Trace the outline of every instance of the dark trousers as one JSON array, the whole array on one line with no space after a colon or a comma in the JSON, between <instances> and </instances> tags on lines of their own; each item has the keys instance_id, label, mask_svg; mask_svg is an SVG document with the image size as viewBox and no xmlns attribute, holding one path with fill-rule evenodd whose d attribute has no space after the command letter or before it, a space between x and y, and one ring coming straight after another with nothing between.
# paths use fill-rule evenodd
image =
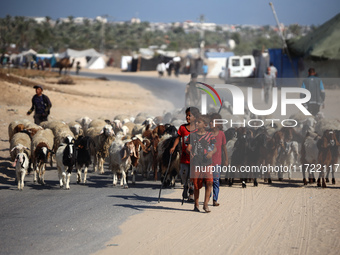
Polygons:
<instances>
[{"instance_id":1,"label":"dark trousers","mask_svg":"<svg viewBox=\"0 0 340 255\"><path fill-rule=\"evenodd\" d=\"M40 125L40 123L44 121L48 121L47 116L42 116L42 114L35 114L34 117L34 123L38 125Z\"/></svg>"},{"instance_id":2,"label":"dark trousers","mask_svg":"<svg viewBox=\"0 0 340 255\"><path fill-rule=\"evenodd\" d=\"M320 105L318 104L308 104L308 111L314 116L316 116L320 109Z\"/></svg>"}]
</instances>

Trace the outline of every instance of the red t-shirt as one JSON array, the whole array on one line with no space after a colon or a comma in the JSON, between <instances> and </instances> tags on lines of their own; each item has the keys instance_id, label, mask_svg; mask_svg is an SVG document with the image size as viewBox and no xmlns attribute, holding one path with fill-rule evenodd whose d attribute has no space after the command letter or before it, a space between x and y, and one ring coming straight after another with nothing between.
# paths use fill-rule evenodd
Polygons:
<instances>
[{"instance_id":1,"label":"red t-shirt","mask_svg":"<svg viewBox=\"0 0 340 255\"><path fill-rule=\"evenodd\" d=\"M182 124L178 130L178 134L182 139L182 153L180 161L180 163L189 164L190 164L190 156L187 152L186 150L188 145L187 140L189 136L190 132L185 126L189 124Z\"/></svg>"},{"instance_id":2,"label":"red t-shirt","mask_svg":"<svg viewBox=\"0 0 340 255\"><path fill-rule=\"evenodd\" d=\"M224 133L220 130L219 129L218 135L214 137L216 141L214 146L217 148L217 151L213 154L212 159L212 164L215 165L221 165L222 157L222 145L225 146L226 144L226 139Z\"/></svg>"}]
</instances>

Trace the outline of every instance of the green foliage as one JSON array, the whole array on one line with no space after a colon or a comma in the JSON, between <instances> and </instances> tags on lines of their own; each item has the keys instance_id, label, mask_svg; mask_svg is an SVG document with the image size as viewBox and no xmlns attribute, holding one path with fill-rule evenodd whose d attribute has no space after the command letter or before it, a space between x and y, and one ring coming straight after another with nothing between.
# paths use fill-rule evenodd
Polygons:
<instances>
[{"instance_id":1,"label":"green foliage","mask_svg":"<svg viewBox=\"0 0 340 255\"><path fill-rule=\"evenodd\" d=\"M167 31L151 31L149 22L142 22L138 24L122 23L102 23L98 21L92 22L86 18L81 24L74 23L74 16L69 16L66 22L58 20L54 22L47 15L46 21L38 24L33 19L21 16L12 17L8 15L0 20L0 48L2 52L12 43L16 44L19 50L26 50L32 48L39 52L49 52L50 48L57 52L69 48L80 50L90 48L94 48L100 50L102 47L107 50L135 51L142 47L167 44L169 50L174 50L179 51L184 48L199 47L201 40L200 33L197 31L186 32L181 26L173 26ZM204 35L204 39L206 47L218 47L219 44L225 44L230 39L234 39L237 45L235 52L237 54L251 54L253 49L281 47L282 43L276 32L272 30L269 26L265 26L258 30L248 28L236 27L237 32L224 32L221 26L217 26L215 31L205 31ZM291 25L289 28L292 33L297 34L302 31L298 25Z\"/></svg>"}]
</instances>

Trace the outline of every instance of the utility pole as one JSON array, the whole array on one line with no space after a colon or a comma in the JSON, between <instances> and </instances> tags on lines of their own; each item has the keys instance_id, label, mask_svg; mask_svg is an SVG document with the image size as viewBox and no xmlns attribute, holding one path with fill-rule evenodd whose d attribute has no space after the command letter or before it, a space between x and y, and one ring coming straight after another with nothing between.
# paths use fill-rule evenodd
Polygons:
<instances>
[{"instance_id":1,"label":"utility pole","mask_svg":"<svg viewBox=\"0 0 340 255\"><path fill-rule=\"evenodd\" d=\"M269 4L273 12L274 16L275 19L278 27L280 36L283 42L283 51L285 51L286 52L291 65L293 71L295 76L298 77L298 76L294 68L293 63L291 59L291 57L287 46L286 41L283 35L283 33L281 29L281 26L278 19L274 6L272 2L269 3Z\"/></svg>"},{"instance_id":2,"label":"utility pole","mask_svg":"<svg viewBox=\"0 0 340 255\"><path fill-rule=\"evenodd\" d=\"M203 28L203 24L205 20L205 18L203 14L201 14L199 18L200 26L200 46L199 44L200 50L200 56L202 60L204 58L204 54L205 40L204 42L205 33Z\"/></svg>"},{"instance_id":3,"label":"utility pole","mask_svg":"<svg viewBox=\"0 0 340 255\"><path fill-rule=\"evenodd\" d=\"M278 19L274 6L272 2L269 3L269 4L271 7L272 11L274 15L274 17L276 21L279 31L280 36L283 42L284 49L285 48L287 48L287 46L283 33L281 29L281 26Z\"/></svg>"}]
</instances>

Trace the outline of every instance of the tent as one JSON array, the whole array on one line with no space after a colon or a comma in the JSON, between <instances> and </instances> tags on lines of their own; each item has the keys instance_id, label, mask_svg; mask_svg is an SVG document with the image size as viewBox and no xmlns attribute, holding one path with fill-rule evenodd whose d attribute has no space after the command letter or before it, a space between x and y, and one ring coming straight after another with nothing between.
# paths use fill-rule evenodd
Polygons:
<instances>
[{"instance_id":1,"label":"tent","mask_svg":"<svg viewBox=\"0 0 340 255\"><path fill-rule=\"evenodd\" d=\"M99 53L94 49L89 49L81 51L79 51L71 49L68 49L64 52L59 54L59 58L61 59L67 57L71 58L69 59L74 59L74 63L75 63L79 62L81 67L85 68L94 69L102 69L106 67L105 57L106 56L100 53ZM97 63L94 65L92 64Z\"/></svg>"},{"instance_id":2,"label":"tent","mask_svg":"<svg viewBox=\"0 0 340 255\"><path fill-rule=\"evenodd\" d=\"M332 60L340 60L340 13L319 27L314 31L301 38L298 40L291 40L287 42L289 50L294 54L305 57L313 57Z\"/></svg>"},{"instance_id":3,"label":"tent","mask_svg":"<svg viewBox=\"0 0 340 255\"><path fill-rule=\"evenodd\" d=\"M106 67L106 62L103 57L104 56L99 56L101 57L92 57L88 63L87 64L86 68L91 69L102 69Z\"/></svg>"}]
</instances>

